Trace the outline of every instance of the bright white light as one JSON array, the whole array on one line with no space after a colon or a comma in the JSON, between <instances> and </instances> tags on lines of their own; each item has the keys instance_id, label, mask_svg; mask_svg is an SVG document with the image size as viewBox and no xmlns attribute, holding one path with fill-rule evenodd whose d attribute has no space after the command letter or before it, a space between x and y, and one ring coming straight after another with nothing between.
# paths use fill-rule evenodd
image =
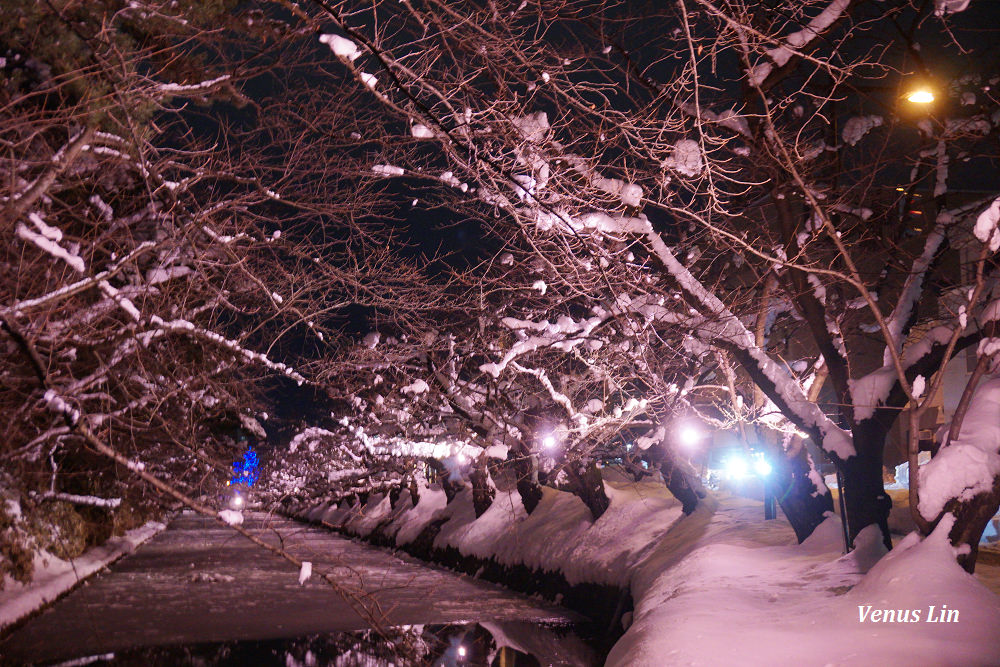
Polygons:
<instances>
[{"instance_id":1,"label":"bright white light","mask_svg":"<svg viewBox=\"0 0 1000 667\"><path fill-rule=\"evenodd\" d=\"M242 506L244 501L242 497L238 495L237 495L233 497L232 501L232 505L235 507L240 507Z\"/></svg>"},{"instance_id":2,"label":"bright white light","mask_svg":"<svg viewBox=\"0 0 1000 667\"><path fill-rule=\"evenodd\" d=\"M702 438L702 432L694 426L687 425L681 428L679 435L680 441L685 447L692 448L698 445Z\"/></svg>"},{"instance_id":3,"label":"bright white light","mask_svg":"<svg viewBox=\"0 0 1000 667\"><path fill-rule=\"evenodd\" d=\"M726 460L724 464L725 474L731 479L740 479L746 476L749 470L748 462L743 456L732 456Z\"/></svg>"},{"instance_id":4,"label":"bright white light","mask_svg":"<svg viewBox=\"0 0 1000 667\"><path fill-rule=\"evenodd\" d=\"M465 647L460 645L459 647L458 645L457 653L459 657L465 657L467 653L467 651Z\"/></svg>"},{"instance_id":5,"label":"bright white light","mask_svg":"<svg viewBox=\"0 0 1000 667\"><path fill-rule=\"evenodd\" d=\"M771 464L762 458L758 458L754 463L754 467L756 472L759 476L764 477L768 476L771 472L772 468Z\"/></svg>"},{"instance_id":6,"label":"bright white light","mask_svg":"<svg viewBox=\"0 0 1000 667\"><path fill-rule=\"evenodd\" d=\"M465 464L467 461L467 457L462 452L458 453L456 458L459 464Z\"/></svg>"},{"instance_id":7,"label":"bright white light","mask_svg":"<svg viewBox=\"0 0 1000 667\"><path fill-rule=\"evenodd\" d=\"M542 447L547 450L555 448L556 443L556 438L552 435L546 435L542 440Z\"/></svg>"},{"instance_id":8,"label":"bright white light","mask_svg":"<svg viewBox=\"0 0 1000 667\"><path fill-rule=\"evenodd\" d=\"M932 103L935 99L934 95L929 89L918 89L909 93L906 98L908 102L919 104L927 104Z\"/></svg>"}]
</instances>

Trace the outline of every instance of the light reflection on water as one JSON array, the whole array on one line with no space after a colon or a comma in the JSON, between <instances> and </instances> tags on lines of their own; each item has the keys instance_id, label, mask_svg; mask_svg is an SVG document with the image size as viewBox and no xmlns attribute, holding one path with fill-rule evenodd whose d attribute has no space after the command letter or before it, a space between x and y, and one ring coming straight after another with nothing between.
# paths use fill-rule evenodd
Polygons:
<instances>
[{"instance_id":1,"label":"light reflection on water","mask_svg":"<svg viewBox=\"0 0 1000 667\"><path fill-rule=\"evenodd\" d=\"M64 667L79 665L194 666L367 667L425 665L452 667L466 666L515 667L538 665L588 666L602 664L601 655L580 636L589 632L579 626L502 621L483 623L404 626L391 629L384 637L372 631L309 636L296 638L135 648L110 654L58 663Z\"/></svg>"}]
</instances>

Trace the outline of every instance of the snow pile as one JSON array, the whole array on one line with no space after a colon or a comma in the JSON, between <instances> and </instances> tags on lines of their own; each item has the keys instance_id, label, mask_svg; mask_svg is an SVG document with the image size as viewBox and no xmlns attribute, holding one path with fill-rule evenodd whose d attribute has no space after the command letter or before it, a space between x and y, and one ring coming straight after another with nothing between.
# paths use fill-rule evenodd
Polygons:
<instances>
[{"instance_id":1,"label":"snow pile","mask_svg":"<svg viewBox=\"0 0 1000 667\"><path fill-rule=\"evenodd\" d=\"M242 513L238 511L226 509L219 512L219 517L226 523L233 526L237 526L242 524L244 518Z\"/></svg>"},{"instance_id":2,"label":"snow pile","mask_svg":"<svg viewBox=\"0 0 1000 667\"><path fill-rule=\"evenodd\" d=\"M948 501L955 499L966 501L992 488L996 476L1000 474L1000 378L994 378L983 383L976 391L962 424L960 435L956 441L947 443L929 463L920 469L919 512L930 521L936 518L943 510Z\"/></svg>"},{"instance_id":3,"label":"snow pile","mask_svg":"<svg viewBox=\"0 0 1000 667\"><path fill-rule=\"evenodd\" d=\"M842 137L846 144L853 146L859 141L873 128L882 126L883 122L883 117L876 115L869 115L865 116L859 116L848 119L843 128L842 133Z\"/></svg>"},{"instance_id":4,"label":"snow pile","mask_svg":"<svg viewBox=\"0 0 1000 667\"><path fill-rule=\"evenodd\" d=\"M694 177L701 173L703 165L700 145L695 141L687 139L683 139L676 143L669 158L665 162L665 166L685 176Z\"/></svg>"},{"instance_id":5,"label":"snow pile","mask_svg":"<svg viewBox=\"0 0 1000 667\"><path fill-rule=\"evenodd\" d=\"M417 379L412 383L401 388L401 393L409 395L411 394L415 396L429 391L429 386L423 379Z\"/></svg>"},{"instance_id":6,"label":"snow pile","mask_svg":"<svg viewBox=\"0 0 1000 667\"><path fill-rule=\"evenodd\" d=\"M974 233L977 239L984 243L989 245L991 251L996 252L1000 247L1000 228L997 227L1000 222L1000 197L997 197L986 210L983 211L978 217L974 229Z\"/></svg>"},{"instance_id":7,"label":"snow pile","mask_svg":"<svg viewBox=\"0 0 1000 667\"><path fill-rule=\"evenodd\" d=\"M475 517L469 489L463 490L450 505L439 485L420 489L420 502L414 508L409 494L404 491L394 511L387 496L374 494L362 508L330 508L320 514L322 521L362 536L370 535L378 526L400 546L413 542L431 522L445 520L434 542L436 548L454 547L463 555L494 559L504 565L524 565L536 570L560 572L570 584L583 582L627 586L634 567L682 514L679 504L659 480L634 483L611 469L605 469L605 485L611 507L595 522L586 506L573 494L545 487L540 504L532 514L527 514L515 490L498 490L490 508L479 519Z\"/></svg>"},{"instance_id":8,"label":"snow pile","mask_svg":"<svg viewBox=\"0 0 1000 667\"><path fill-rule=\"evenodd\" d=\"M150 522L140 527L128 531L122 536L109 539L103 545L89 549L85 553L71 561L64 561L44 551L36 552L34 559L34 574L31 583L23 584L6 577L0 595L0 628L6 627L56 599L71 589L81 581L128 553L167 527L160 522Z\"/></svg>"},{"instance_id":9,"label":"snow pile","mask_svg":"<svg viewBox=\"0 0 1000 667\"><path fill-rule=\"evenodd\" d=\"M940 17L949 14L958 13L966 10L971 0L935 0L935 14Z\"/></svg>"},{"instance_id":10,"label":"snow pile","mask_svg":"<svg viewBox=\"0 0 1000 667\"><path fill-rule=\"evenodd\" d=\"M840 523L831 516L801 545L795 545L788 525L780 521L761 522L759 502L740 505L738 499L724 499L714 516L703 507L675 527L633 578L634 622L607 659L609 665L888 665L992 665L1000 651L1000 599L958 566L944 526L923 542L913 534L864 573L881 551L877 534L859 536L860 549L842 557ZM873 610L919 610L922 622L873 622ZM936 618L943 606L960 611L959 623L927 623L929 607Z\"/></svg>"},{"instance_id":11,"label":"snow pile","mask_svg":"<svg viewBox=\"0 0 1000 667\"><path fill-rule=\"evenodd\" d=\"M361 54L355 42L347 38L334 34L324 34L319 37L320 42L328 45L331 50L337 57L350 61L357 59Z\"/></svg>"}]
</instances>

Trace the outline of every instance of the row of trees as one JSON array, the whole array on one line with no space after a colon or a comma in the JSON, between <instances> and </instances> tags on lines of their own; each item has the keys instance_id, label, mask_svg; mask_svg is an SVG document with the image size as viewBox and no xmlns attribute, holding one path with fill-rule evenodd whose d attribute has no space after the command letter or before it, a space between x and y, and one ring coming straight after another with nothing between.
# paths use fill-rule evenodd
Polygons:
<instances>
[{"instance_id":1,"label":"row of trees","mask_svg":"<svg viewBox=\"0 0 1000 667\"><path fill-rule=\"evenodd\" d=\"M920 415L939 392L949 359L978 345L977 368L961 402L969 406L980 377L996 372L996 186L975 181L996 167L997 103L982 43L964 41L979 9L928 3L679 1L662 6L496 2L244 4L105 2L87 5L10 3L2 11L5 84L2 103L7 245L1 258L5 364L0 402L15 418L5 434L5 457L21 467L11 484L34 496L98 503L138 488L95 459L79 426L186 493L196 493L236 455L235 428L259 432L263 414L288 395L322 397L288 454L271 456L276 491L331 496L418 488L424 465L440 468L450 498L467 483L479 513L489 506L495 485L515 485L528 512L536 507L545 483L575 491L598 518L608 505L597 463L614 458L638 477L658 469L689 512L705 493L673 440L672 422L694 414L772 449L778 460L776 495L801 540L833 505L816 467L827 456L841 472L851 539L874 524L889 544L882 466L887 434L907 406L914 490ZM978 537L1000 499L992 468L983 464L978 485L953 487L932 517L913 512L925 532L948 510L958 514L952 540L973 546L962 562L972 569ZM929 62L946 58L935 107L919 115L901 99L911 71L931 75ZM955 446L970 442L959 412L950 431Z\"/></svg>"},{"instance_id":2,"label":"row of trees","mask_svg":"<svg viewBox=\"0 0 1000 667\"><path fill-rule=\"evenodd\" d=\"M407 180L441 173L452 187L449 209L495 219L483 236L507 240L493 261L463 275L481 295L478 321L450 330L446 348L425 338L395 348L396 402L372 388L391 415L414 403L413 381L427 388L416 430L396 417L390 428L421 435L441 419L485 445L504 443L515 461L562 458L570 483L598 515L601 502L586 473L596 458L625 458L632 444L672 469L684 467L664 428L673 413L708 409L784 454L777 496L801 539L808 535L832 506L803 440L814 444L841 472L850 537L875 524L891 547L887 518L891 503L883 489L883 458L888 432L907 406L914 519L926 532L947 508L959 516L951 538L972 548L963 561L971 568L979 535L999 500L988 464L974 486L957 481L933 517L917 512L919 419L942 387L945 366L958 352L979 344L978 368L960 403L967 408L981 375L996 368L992 345L996 315L994 188L974 176L996 160L996 104L985 53L968 42L966 58L950 60L938 71L937 105L922 111L903 100L908 87L931 78L929 58L944 59L961 30L944 22L953 6L924 3L886 9L861 3L823 1L791 6L701 2L627 11L580 4L536 7L440 3L420 6L380 4L365 10L332 3L321 5L336 29L323 39L403 135L372 164L373 176ZM556 458L539 450L555 421L564 447ZM952 424L951 441L961 432L962 409Z\"/></svg>"}]
</instances>

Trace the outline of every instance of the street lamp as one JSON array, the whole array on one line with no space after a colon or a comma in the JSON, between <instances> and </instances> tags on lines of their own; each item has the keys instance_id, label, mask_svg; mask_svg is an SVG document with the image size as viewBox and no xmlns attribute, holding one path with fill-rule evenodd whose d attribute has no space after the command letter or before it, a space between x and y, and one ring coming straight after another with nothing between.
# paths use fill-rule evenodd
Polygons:
<instances>
[{"instance_id":1,"label":"street lamp","mask_svg":"<svg viewBox=\"0 0 1000 667\"><path fill-rule=\"evenodd\" d=\"M689 449L692 449L698 445L703 437L703 433L693 425L687 424L680 429L679 438L682 445Z\"/></svg>"},{"instance_id":2,"label":"street lamp","mask_svg":"<svg viewBox=\"0 0 1000 667\"><path fill-rule=\"evenodd\" d=\"M916 104L929 104L935 101L935 97L932 91L927 86L922 86L912 90L906 95L905 99L909 102Z\"/></svg>"}]
</instances>

